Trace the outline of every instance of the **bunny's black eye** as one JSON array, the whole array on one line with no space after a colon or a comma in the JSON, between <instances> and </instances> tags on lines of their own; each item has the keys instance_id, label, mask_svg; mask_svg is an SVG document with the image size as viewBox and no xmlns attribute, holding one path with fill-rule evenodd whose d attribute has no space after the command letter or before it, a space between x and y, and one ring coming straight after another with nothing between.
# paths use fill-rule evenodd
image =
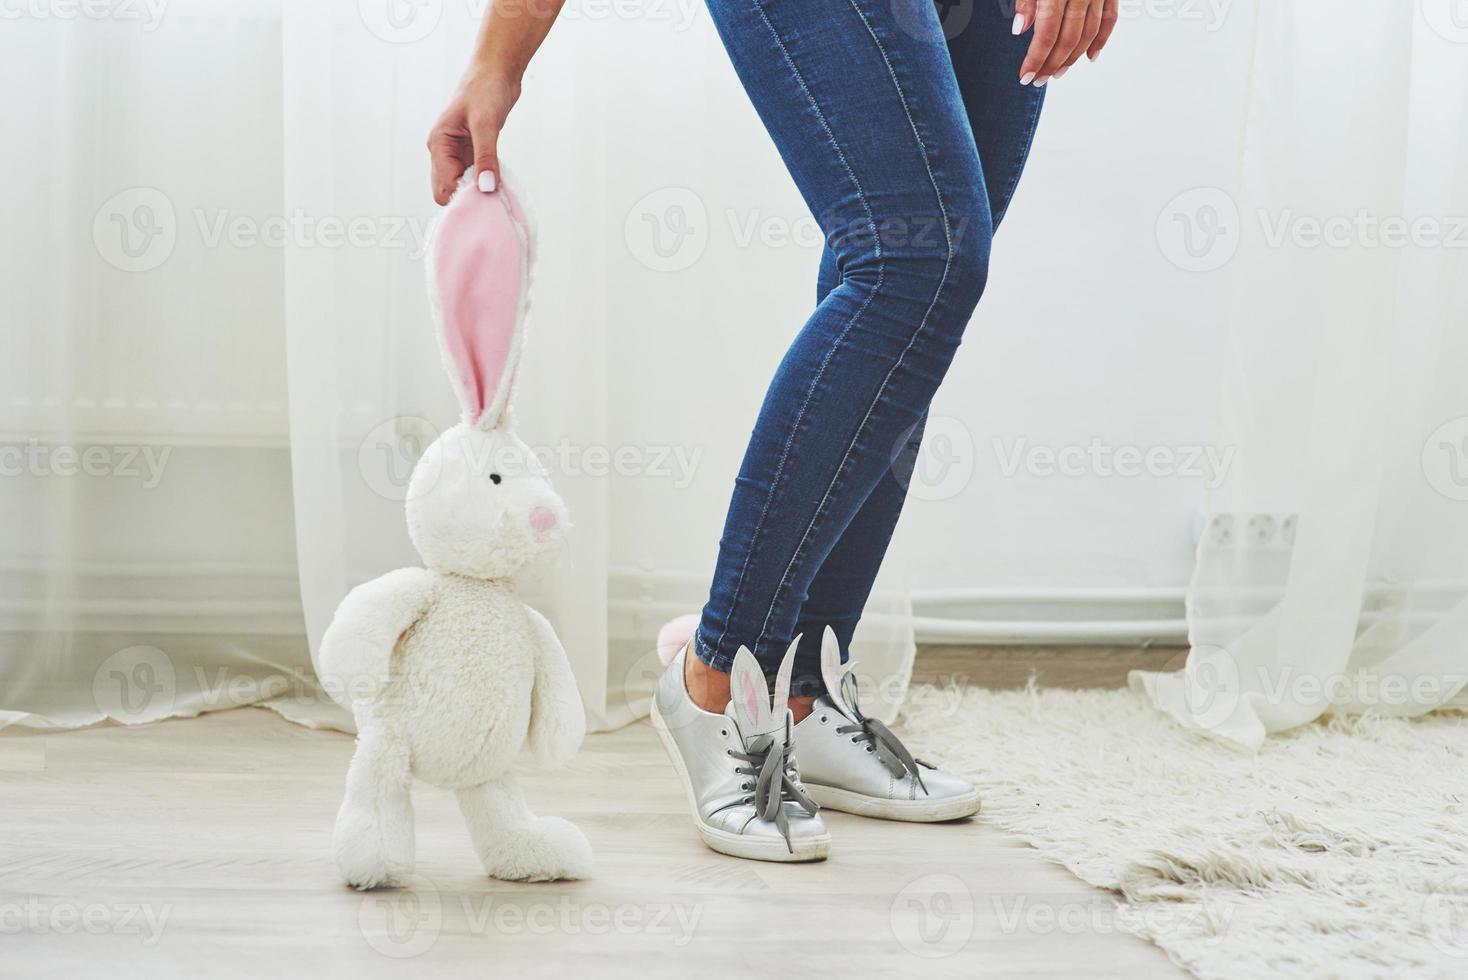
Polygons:
<instances>
[{"instance_id":1,"label":"bunny's black eye","mask_svg":"<svg viewBox=\"0 0 1468 980\"><path fill-rule=\"evenodd\" d=\"M499 485L502 481L502 477L496 473L491 473L490 478L491 482L495 485Z\"/></svg>"}]
</instances>

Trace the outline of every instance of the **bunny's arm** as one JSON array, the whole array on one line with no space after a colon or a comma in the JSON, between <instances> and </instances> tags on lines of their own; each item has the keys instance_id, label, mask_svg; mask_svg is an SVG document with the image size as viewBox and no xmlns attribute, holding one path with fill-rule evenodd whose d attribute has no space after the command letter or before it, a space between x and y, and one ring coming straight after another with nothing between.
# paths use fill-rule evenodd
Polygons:
<instances>
[{"instance_id":1,"label":"bunny's arm","mask_svg":"<svg viewBox=\"0 0 1468 980\"><path fill-rule=\"evenodd\" d=\"M333 698L347 707L356 699L374 697L388 680L390 658L401 636L421 618L432 602L434 575L422 567L396 570L354 588L339 605L320 645L321 681Z\"/></svg>"},{"instance_id":2,"label":"bunny's arm","mask_svg":"<svg viewBox=\"0 0 1468 980\"><path fill-rule=\"evenodd\" d=\"M526 610L537 638L536 661L528 742L536 758L544 764L557 767L574 756L585 735L585 714L576 683L564 650L551 624L537 611L527 606Z\"/></svg>"}]
</instances>

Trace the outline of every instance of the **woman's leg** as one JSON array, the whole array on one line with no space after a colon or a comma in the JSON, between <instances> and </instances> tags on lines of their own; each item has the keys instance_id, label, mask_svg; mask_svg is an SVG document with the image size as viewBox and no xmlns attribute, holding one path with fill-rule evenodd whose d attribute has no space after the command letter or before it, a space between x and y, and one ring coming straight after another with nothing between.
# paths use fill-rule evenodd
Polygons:
<instances>
[{"instance_id":1,"label":"woman's leg","mask_svg":"<svg viewBox=\"0 0 1468 980\"><path fill-rule=\"evenodd\" d=\"M821 222L841 274L789 348L767 393L733 493L711 592L693 643L700 661L725 672L743 644L772 672L794 634L812 580L862 506L891 471L891 452L923 417L985 285L992 222L984 174L939 21L931 0L709 0L709 7L735 68L813 214Z\"/></svg>"},{"instance_id":2,"label":"woman's leg","mask_svg":"<svg viewBox=\"0 0 1468 980\"><path fill-rule=\"evenodd\" d=\"M1029 149L1046 89L1019 85L1016 78L1031 39L1010 34L1010 17L1001 4L975 4L969 21L950 38L947 45L983 170L993 224L996 230L1008 207ZM818 683L820 638L827 625L835 631L844 653L849 645L899 517L918 455L927 413L889 451L889 468L842 534L813 579L796 628L802 639L795 670L797 693L804 694L802 681ZM827 246L823 254L818 289L818 301L839 283L841 274L836 251Z\"/></svg>"}]
</instances>

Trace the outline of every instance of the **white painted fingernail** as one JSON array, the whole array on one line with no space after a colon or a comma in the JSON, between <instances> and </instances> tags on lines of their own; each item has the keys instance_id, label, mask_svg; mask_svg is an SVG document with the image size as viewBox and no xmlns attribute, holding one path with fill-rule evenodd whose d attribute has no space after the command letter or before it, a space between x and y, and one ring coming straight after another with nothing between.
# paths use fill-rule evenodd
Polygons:
<instances>
[{"instance_id":1,"label":"white painted fingernail","mask_svg":"<svg viewBox=\"0 0 1468 980\"><path fill-rule=\"evenodd\" d=\"M1041 79L1034 84L1036 88L1043 87L1047 84L1051 77L1047 77Z\"/></svg>"},{"instance_id":2,"label":"white painted fingernail","mask_svg":"<svg viewBox=\"0 0 1468 980\"><path fill-rule=\"evenodd\" d=\"M1020 85L1029 85L1035 78L1035 72L1030 72L1023 75L1020 80Z\"/></svg>"},{"instance_id":3,"label":"white painted fingernail","mask_svg":"<svg viewBox=\"0 0 1468 980\"><path fill-rule=\"evenodd\" d=\"M1100 51L1095 52L1097 53L1092 54L1088 54L1088 58L1093 62L1099 58Z\"/></svg>"},{"instance_id":4,"label":"white painted fingernail","mask_svg":"<svg viewBox=\"0 0 1468 980\"><path fill-rule=\"evenodd\" d=\"M1053 77L1057 79L1063 78L1070 66L1065 66L1058 70Z\"/></svg>"},{"instance_id":5,"label":"white painted fingernail","mask_svg":"<svg viewBox=\"0 0 1468 980\"><path fill-rule=\"evenodd\" d=\"M1025 24L1025 18L1023 13L1017 13L1014 18L1012 26L1012 34L1017 36L1023 32Z\"/></svg>"},{"instance_id":6,"label":"white painted fingernail","mask_svg":"<svg viewBox=\"0 0 1468 980\"><path fill-rule=\"evenodd\" d=\"M483 171L478 174L477 186L479 190L486 193L491 193L495 191L496 187L496 183L495 174L491 171Z\"/></svg>"}]
</instances>

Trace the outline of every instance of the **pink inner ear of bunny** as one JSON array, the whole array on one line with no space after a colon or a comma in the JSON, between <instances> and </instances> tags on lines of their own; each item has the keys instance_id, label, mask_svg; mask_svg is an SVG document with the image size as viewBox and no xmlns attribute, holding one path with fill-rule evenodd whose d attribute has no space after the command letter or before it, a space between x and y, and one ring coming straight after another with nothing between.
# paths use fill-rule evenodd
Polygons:
<instances>
[{"instance_id":1,"label":"pink inner ear of bunny","mask_svg":"<svg viewBox=\"0 0 1468 980\"><path fill-rule=\"evenodd\" d=\"M457 194L440 221L434 253L445 345L457 374L469 420L486 428L495 424L503 412L513 378L526 260L525 245L507 204L507 191L487 195L471 189Z\"/></svg>"},{"instance_id":2,"label":"pink inner ear of bunny","mask_svg":"<svg viewBox=\"0 0 1468 980\"><path fill-rule=\"evenodd\" d=\"M504 195L504 201L507 206L512 217L526 233L525 249L530 249L532 245L529 234L530 222L517 197L509 189L506 185L502 184L501 191Z\"/></svg>"},{"instance_id":3,"label":"pink inner ear of bunny","mask_svg":"<svg viewBox=\"0 0 1468 980\"><path fill-rule=\"evenodd\" d=\"M750 719L758 719L760 715L759 705L760 700L751 676L745 674L742 678L742 691Z\"/></svg>"}]
</instances>

